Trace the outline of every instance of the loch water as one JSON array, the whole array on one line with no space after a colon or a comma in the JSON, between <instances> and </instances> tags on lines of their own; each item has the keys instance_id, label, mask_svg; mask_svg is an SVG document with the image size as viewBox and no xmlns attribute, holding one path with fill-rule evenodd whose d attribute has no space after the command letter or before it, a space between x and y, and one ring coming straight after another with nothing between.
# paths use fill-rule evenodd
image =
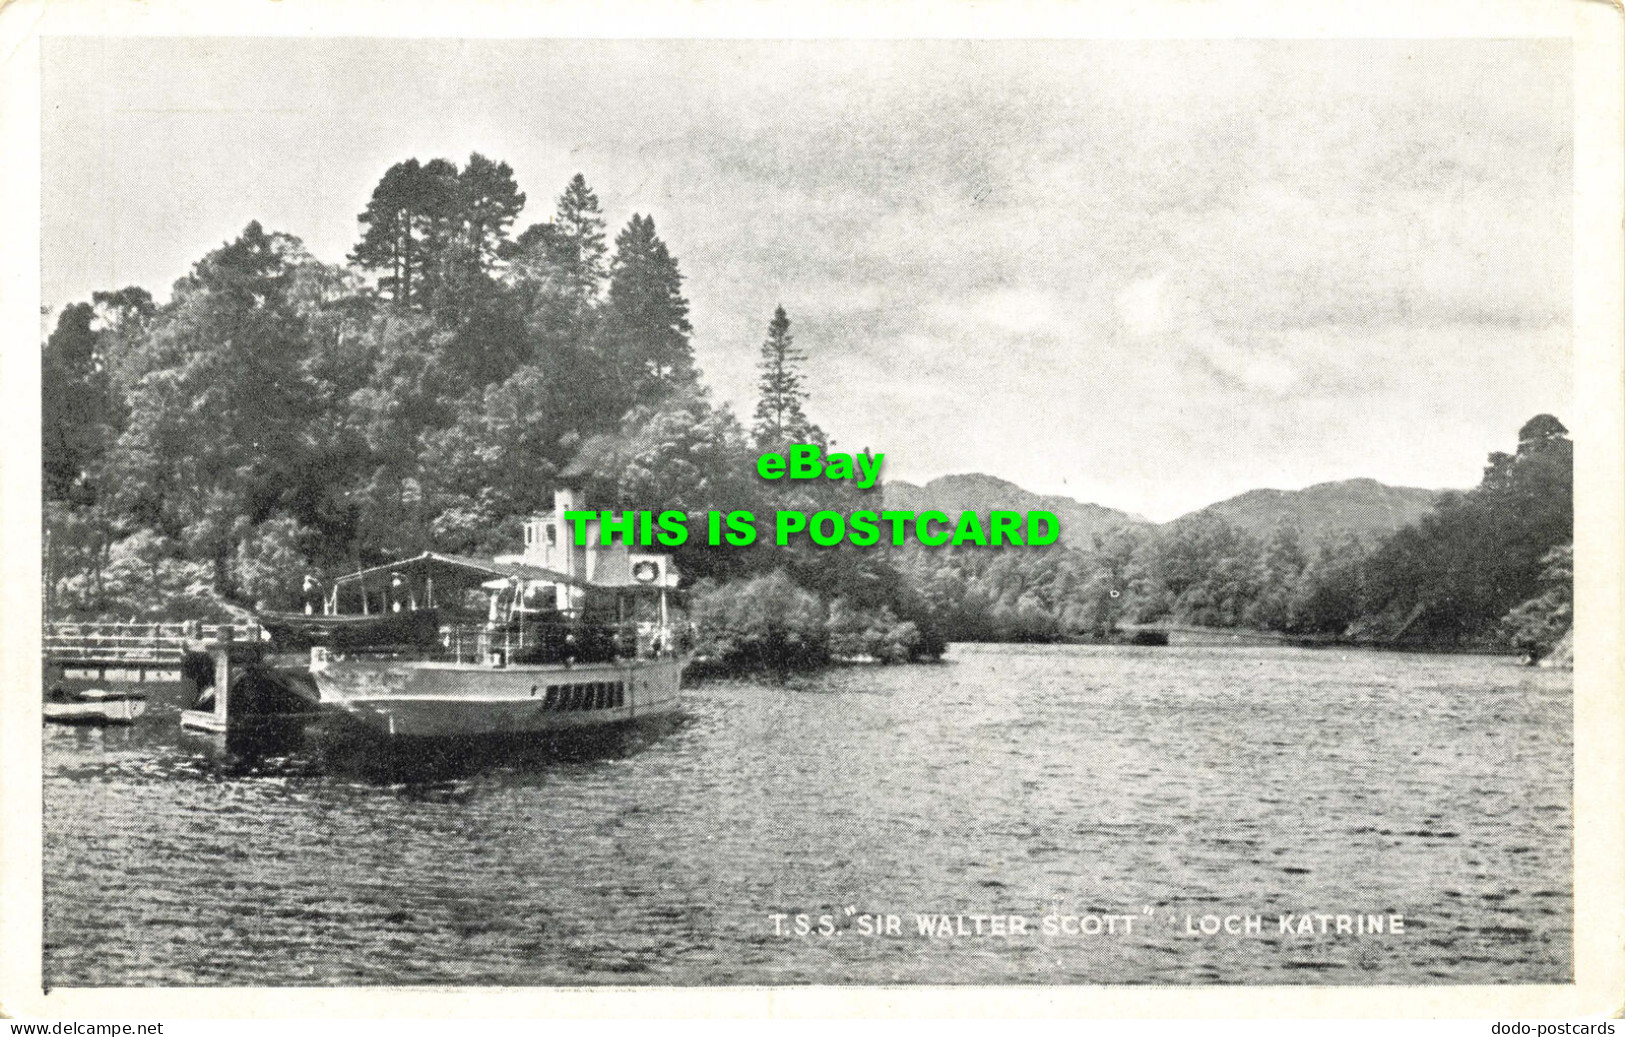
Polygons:
<instances>
[{"instance_id":1,"label":"loch water","mask_svg":"<svg viewBox=\"0 0 1625 1037\"><path fill-rule=\"evenodd\" d=\"M247 749L179 730L180 690L160 697L132 729L44 727L44 972L47 986L209 985L1172 984L1462 984L1567 982L1571 966L1572 674L1523 668L1508 658L1264 647L954 646L940 666L851 666L786 682L694 681L680 718L574 746L481 746L401 755L323 738ZM1336 916L1403 916L1400 933L1337 933Z\"/></svg>"}]
</instances>

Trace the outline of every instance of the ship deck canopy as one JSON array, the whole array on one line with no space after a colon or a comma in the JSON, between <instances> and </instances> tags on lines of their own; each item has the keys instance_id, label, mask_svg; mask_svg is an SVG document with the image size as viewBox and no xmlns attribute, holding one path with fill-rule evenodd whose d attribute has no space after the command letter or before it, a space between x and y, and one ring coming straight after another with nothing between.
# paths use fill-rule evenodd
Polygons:
<instances>
[{"instance_id":1,"label":"ship deck canopy","mask_svg":"<svg viewBox=\"0 0 1625 1037\"><path fill-rule=\"evenodd\" d=\"M524 563L454 555L426 551L418 556L371 567L337 578L334 586L380 579L387 581L398 575L404 578L445 578L448 583L481 582L498 579L586 586L585 582L553 570Z\"/></svg>"},{"instance_id":2,"label":"ship deck canopy","mask_svg":"<svg viewBox=\"0 0 1625 1037\"><path fill-rule=\"evenodd\" d=\"M604 551L590 580L526 562L446 554L428 551L413 557L366 568L334 579L326 609L337 613L429 608L474 613L485 609L488 592L506 586L523 586L527 604L532 593L548 584L602 591L638 591L662 585L651 581L645 562L633 562L623 547ZM657 571L663 576L669 571L662 567Z\"/></svg>"},{"instance_id":3,"label":"ship deck canopy","mask_svg":"<svg viewBox=\"0 0 1625 1037\"><path fill-rule=\"evenodd\" d=\"M549 584L582 585L580 581L560 572L530 564L425 551L417 556L366 568L334 579L327 610L338 613L384 611L404 609L435 608L460 613L478 614L484 611L490 583L516 584L531 588Z\"/></svg>"}]
</instances>

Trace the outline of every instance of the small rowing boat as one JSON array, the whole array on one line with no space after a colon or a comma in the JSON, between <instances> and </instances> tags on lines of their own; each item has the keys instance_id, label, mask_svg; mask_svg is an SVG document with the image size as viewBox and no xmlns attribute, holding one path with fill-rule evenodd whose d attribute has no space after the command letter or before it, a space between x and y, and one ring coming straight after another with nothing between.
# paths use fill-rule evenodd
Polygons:
<instances>
[{"instance_id":1,"label":"small rowing boat","mask_svg":"<svg viewBox=\"0 0 1625 1037\"><path fill-rule=\"evenodd\" d=\"M47 695L43 705L44 719L59 723L98 724L131 724L146 711L147 704L146 695L140 692L120 691L97 687L74 691L58 686Z\"/></svg>"}]
</instances>

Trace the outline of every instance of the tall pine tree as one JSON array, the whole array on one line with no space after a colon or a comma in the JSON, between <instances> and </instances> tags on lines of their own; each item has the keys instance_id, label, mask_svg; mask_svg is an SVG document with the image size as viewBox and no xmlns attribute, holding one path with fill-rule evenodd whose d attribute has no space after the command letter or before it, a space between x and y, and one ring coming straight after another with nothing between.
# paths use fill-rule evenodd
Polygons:
<instances>
[{"instance_id":1,"label":"tall pine tree","mask_svg":"<svg viewBox=\"0 0 1625 1037\"><path fill-rule=\"evenodd\" d=\"M664 242L656 235L653 217L634 215L617 237L609 291L612 362L633 403L654 401L678 389L692 387L696 381L691 342L692 327L688 319L688 303L681 293L682 277Z\"/></svg>"},{"instance_id":2,"label":"tall pine tree","mask_svg":"<svg viewBox=\"0 0 1625 1037\"><path fill-rule=\"evenodd\" d=\"M570 268L582 298L595 301L601 296L607 271L606 266L605 224L596 194L588 187L582 174L576 173L559 200L555 221L557 246L568 259Z\"/></svg>"},{"instance_id":3,"label":"tall pine tree","mask_svg":"<svg viewBox=\"0 0 1625 1037\"><path fill-rule=\"evenodd\" d=\"M462 236L461 192L456 165L444 159L434 159L426 163L411 159L392 165L375 188L368 205L358 218L364 230L349 260L360 268L381 272L379 286L396 304L417 306L426 303L448 280Z\"/></svg>"},{"instance_id":4,"label":"tall pine tree","mask_svg":"<svg viewBox=\"0 0 1625 1037\"><path fill-rule=\"evenodd\" d=\"M366 209L358 215L363 235L349 257L351 262L364 269L382 272L378 286L397 303L408 306L413 300L422 264L420 241L424 218L418 208L421 192L422 166L415 157L391 166L375 187Z\"/></svg>"},{"instance_id":5,"label":"tall pine tree","mask_svg":"<svg viewBox=\"0 0 1625 1037\"><path fill-rule=\"evenodd\" d=\"M496 163L475 152L462 170L445 158L422 163L413 158L391 166L375 188L367 208L358 217L364 231L349 259L357 266L380 273L379 286L395 303L419 307L441 301L448 292L461 293L484 286L501 261L514 251L507 231L526 201L506 163Z\"/></svg>"},{"instance_id":6,"label":"tall pine tree","mask_svg":"<svg viewBox=\"0 0 1625 1037\"><path fill-rule=\"evenodd\" d=\"M514 247L509 237L509 229L527 200L525 194L519 191L510 166L505 162L494 162L475 151L458 177L462 222L474 273L487 276L494 272L501 261L510 257Z\"/></svg>"},{"instance_id":7,"label":"tall pine tree","mask_svg":"<svg viewBox=\"0 0 1625 1037\"><path fill-rule=\"evenodd\" d=\"M463 274L471 264L465 232L464 194L458 167L449 160L437 158L423 164L414 192L420 227L419 247L422 260L422 276L418 302L431 307L444 302L447 293L463 283Z\"/></svg>"},{"instance_id":8,"label":"tall pine tree","mask_svg":"<svg viewBox=\"0 0 1625 1037\"><path fill-rule=\"evenodd\" d=\"M546 279L559 281L563 292L582 308L594 307L601 299L607 274L605 227L597 196L588 186L582 174L576 173L558 200L556 212L549 222L531 225L518 238L519 251L524 254L529 277L536 280L543 272L536 268L545 267Z\"/></svg>"},{"instance_id":9,"label":"tall pine tree","mask_svg":"<svg viewBox=\"0 0 1625 1037\"><path fill-rule=\"evenodd\" d=\"M822 433L806 417L802 405L807 396L800 369L806 358L805 352L795 347L787 314L782 305L777 307L761 349L759 364L759 400L754 416L753 432L759 447L766 449L797 443L822 442Z\"/></svg>"}]
</instances>

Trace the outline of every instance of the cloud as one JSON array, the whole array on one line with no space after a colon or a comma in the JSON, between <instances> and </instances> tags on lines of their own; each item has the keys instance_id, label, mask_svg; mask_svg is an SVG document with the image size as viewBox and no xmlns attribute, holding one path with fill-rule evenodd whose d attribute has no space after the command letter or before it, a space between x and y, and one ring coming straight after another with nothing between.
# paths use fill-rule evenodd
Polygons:
<instances>
[{"instance_id":1,"label":"cloud","mask_svg":"<svg viewBox=\"0 0 1625 1037\"><path fill-rule=\"evenodd\" d=\"M1185 351L1227 388L1279 396L1293 389L1299 381L1299 373L1288 359L1266 343L1254 339L1240 346L1215 329L1188 294L1170 287L1173 277L1170 272L1131 281L1116 294L1116 313L1123 331L1132 339L1167 350Z\"/></svg>"},{"instance_id":2,"label":"cloud","mask_svg":"<svg viewBox=\"0 0 1625 1037\"><path fill-rule=\"evenodd\" d=\"M1299 373L1286 358L1258 345L1238 346L1228 341L1210 329L1202 329L1189 340L1193 354L1224 382L1245 391L1259 392L1278 397L1290 392L1299 382Z\"/></svg>"},{"instance_id":3,"label":"cloud","mask_svg":"<svg viewBox=\"0 0 1625 1037\"><path fill-rule=\"evenodd\" d=\"M1165 278L1159 276L1139 279L1130 283L1117 294L1116 300L1118 316L1126 332L1136 338L1148 338L1164 333L1170 328L1172 313L1166 297Z\"/></svg>"},{"instance_id":4,"label":"cloud","mask_svg":"<svg viewBox=\"0 0 1625 1037\"><path fill-rule=\"evenodd\" d=\"M979 334L990 332L1003 336L1030 337L1036 335L1055 335L1061 331L1065 322L1062 312L1063 304L1055 294L1034 288L994 288L963 299L941 300L929 306L931 318L941 326L970 328Z\"/></svg>"},{"instance_id":5,"label":"cloud","mask_svg":"<svg viewBox=\"0 0 1625 1037\"><path fill-rule=\"evenodd\" d=\"M751 412L757 352L774 305L785 304L808 359L814 418L843 440L871 443L916 478L981 467L1038 490L1062 490L1157 515L1264 483L1284 485L1364 474L1420 485L1472 482L1485 444L1532 413L1566 406L1571 267L1570 57L1562 41L665 41L59 40L42 57L45 301L58 305L133 281L161 290L251 217L301 236L318 256L338 263L356 238L355 218L382 169L404 157L481 153L511 162L531 202L521 224L544 217L569 176L580 170L600 195L613 233L634 212L651 213L686 275L699 362L721 398ZM1452 458L1448 467L1395 445L1425 440ZM277 108L243 120L192 112L200 95L216 113ZM1383 454L1362 433L1380 427Z\"/></svg>"}]
</instances>

